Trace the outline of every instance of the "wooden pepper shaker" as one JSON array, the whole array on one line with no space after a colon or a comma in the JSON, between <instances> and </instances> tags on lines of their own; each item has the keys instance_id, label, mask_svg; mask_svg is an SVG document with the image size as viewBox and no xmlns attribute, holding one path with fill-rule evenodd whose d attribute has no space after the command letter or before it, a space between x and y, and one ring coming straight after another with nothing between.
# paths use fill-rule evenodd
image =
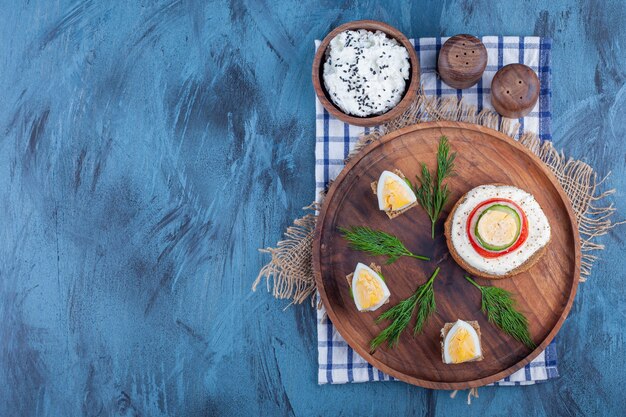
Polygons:
<instances>
[{"instance_id":1,"label":"wooden pepper shaker","mask_svg":"<svg viewBox=\"0 0 626 417\"><path fill-rule=\"evenodd\" d=\"M470 87L479 81L486 67L488 58L487 51L483 43L477 38L471 35L463 34L452 36L447 40L442 47L439 53L438 62L438 73L442 80L448 85L454 88L461 89Z\"/></svg>"},{"instance_id":2,"label":"wooden pepper shaker","mask_svg":"<svg viewBox=\"0 0 626 417\"><path fill-rule=\"evenodd\" d=\"M540 84L536 73L528 66L521 64L509 64L500 69L495 75L492 81L491 88L491 101L494 108L501 115L508 118L520 118L525 116L533 109L539 98Z\"/></svg>"}]
</instances>

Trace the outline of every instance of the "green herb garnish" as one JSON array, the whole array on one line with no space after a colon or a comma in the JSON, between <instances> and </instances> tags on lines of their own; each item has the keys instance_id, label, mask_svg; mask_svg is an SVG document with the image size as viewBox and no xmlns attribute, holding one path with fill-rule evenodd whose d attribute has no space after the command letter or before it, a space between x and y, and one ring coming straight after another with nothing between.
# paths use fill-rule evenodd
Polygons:
<instances>
[{"instance_id":1,"label":"green herb garnish","mask_svg":"<svg viewBox=\"0 0 626 417\"><path fill-rule=\"evenodd\" d=\"M428 261L430 258L414 254L406 248L402 242L396 237L390 234L363 226L355 226L348 228L339 228L344 238L350 243L350 247L356 250L367 252L373 255L380 256L388 256L387 264L391 264L399 258L403 256L411 257L417 259Z\"/></svg>"},{"instance_id":2,"label":"green herb garnish","mask_svg":"<svg viewBox=\"0 0 626 417\"><path fill-rule=\"evenodd\" d=\"M528 326L528 321L524 315L515 309L515 303L511 293L503 289L496 287L486 287L478 284L467 275L464 277L477 288L481 291L481 310L486 314L489 321L497 326L503 331L522 343L530 349L537 347L531 338Z\"/></svg>"},{"instance_id":3,"label":"green herb garnish","mask_svg":"<svg viewBox=\"0 0 626 417\"><path fill-rule=\"evenodd\" d=\"M433 282L440 270L438 266L427 282L417 288L414 294L410 297L400 302L383 313L376 320L376 324L384 320L389 320L393 322L370 342L370 349L372 353L385 341L390 348L394 348L397 344L402 333L408 325L414 312L417 307L417 316L414 328L414 335L421 333L424 325L427 319L436 309L436 304L434 295Z\"/></svg>"},{"instance_id":4,"label":"green herb garnish","mask_svg":"<svg viewBox=\"0 0 626 417\"><path fill-rule=\"evenodd\" d=\"M415 193L420 204L427 213L431 221L431 236L434 240L435 230L435 224L449 196L450 192L447 186L443 184L444 179L452 175L454 171L454 161L456 157L456 152L450 153L450 149L447 137L443 135L440 139L437 154L437 168L436 175L434 179L424 162L421 166L422 169L421 176L416 175L417 183L415 189Z\"/></svg>"}]
</instances>

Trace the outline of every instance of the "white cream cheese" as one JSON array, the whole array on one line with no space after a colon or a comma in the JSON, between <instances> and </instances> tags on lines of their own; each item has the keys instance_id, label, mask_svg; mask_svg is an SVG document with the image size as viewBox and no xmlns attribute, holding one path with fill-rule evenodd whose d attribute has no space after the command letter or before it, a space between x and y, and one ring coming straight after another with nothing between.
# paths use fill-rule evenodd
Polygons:
<instances>
[{"instance_id":1,"label":"white cream cheese","mask_svg":"<svg viewBox=\"0 0 626 417\"><path fill-rule=\"evenodd\" d=\"M339 34L330 42L323 70L324 83L332 101L345 113L357 116L367 116L385 113L399 103L406 89L406 82L409 78L410 68L408 52L404 46L380 31L374 32L362 29L354 31L346 31Z\"/></svg>"},{"instance_id":2,"label":"white cream cheese","mask_svg":"<svg viewBox=\"0 0 626 417\"><path fill-rule=\"evenodd\" d=\"M550 239L551 231L548 220L540 206L532 195L518 188L511 186L484 185L475 188L468 192L464 201L457 208L452 221L451 232L452 243L458 254L467 264L483 272L494 275L504 275L524 264L536 252L548 243ZM482 202L492 198L500 198L512 200L520 206L526 215L528 222L528 238L519 248L512 252L496 258L485 258L476 252L470 242L466 227L468 217L474 208Z\"/></svg>"}]
</instances>

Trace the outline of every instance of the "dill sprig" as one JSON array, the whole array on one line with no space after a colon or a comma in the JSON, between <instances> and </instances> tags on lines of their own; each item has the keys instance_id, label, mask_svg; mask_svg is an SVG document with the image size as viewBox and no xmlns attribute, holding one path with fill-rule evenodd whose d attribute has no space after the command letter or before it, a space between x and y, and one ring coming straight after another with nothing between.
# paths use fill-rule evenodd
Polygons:
<instances>
[{"instance_id":1,"label":"dill sprig","mask_svg":"<svg viewBox=\"0 0 626 417\"><path fill-rule=\"evenodd\" d=\"M464 277L477 288L481 291L481 310L486 314L489 321L514 338L522 343L530 349L534 349L536 346L530 335L527 318L515 308L515 303L511 293L503 289L496 287L486 287L478 284L467 275Z\"/></svg>"},{"instance_id":2,"label":"dill sprig","mask_svg":"<svg viewBox=\"0 0 626 417\"><path fill-rule=\"evenodd\" d=\"M456 157L456 152L450 152L450 147L446 136L442 136L440 139L437 152L437 170L434 178L429 171L426 164L422 163L421 168L421 176L416 175L417 183L415 189L415 193L421 205L427 213L431 221L431 236L434 240L435 228L435 224L450 194L447 184L443 184L444 180L453 174L454 170L454 161Z\"/></svg>"},{"instance_id":3,"label":"dill sprig","mask_svg":"<svg viewBox=\"0 0 626 417\"><path fill-rule=\"evenodd\" d=\"M387 264L391 264L401 257L405 256L427 261L431 259L427 257L414 254L406 248L402 242L397 237L382 231L376 230L363 226L353 226L349 228L344 228L340 227L339 229L343 236L349 243L351 248L378 256L388 256Z\"/></svg>"},{"instance_id":4,"label":"dill sprig","mask_svg":"<svg viewBox=\"0 0 626 417\"><path fill-rule=\"evenodd\" d=\"M420 334L427 319L436 309L436 304L434 294L433 283L435 278L439 272L440 268L438 266L427 282L418 287L414 293L408 298L400 302L383 313L376 320L376 324L384 320L389 320L393 322L388 326L370 342L370 351L374 352L382 343L387 342L388 347L393 348L396 346L402 333L408 325L414 312L417 307L417 316L414 328L414 335Z\"/></svg>"}]
</instances>

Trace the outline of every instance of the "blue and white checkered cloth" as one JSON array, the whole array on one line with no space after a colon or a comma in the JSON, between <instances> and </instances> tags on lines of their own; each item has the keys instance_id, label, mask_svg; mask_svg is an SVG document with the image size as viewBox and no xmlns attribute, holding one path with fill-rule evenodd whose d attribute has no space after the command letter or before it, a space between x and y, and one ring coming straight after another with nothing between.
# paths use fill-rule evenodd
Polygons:
<instances>
[{"instance_id":1,"label":"blue and white checkered cloth","mask_svg":"<svg viewBox=\"0 0 626 417\"><path fill-rule=\"evenodd\" d=\"M462 98L466 104L475 105L479 111L485 108L492 109L490 98L490 84L497 70L510 63L523 63L531 67L539 77L541 88L539 101L531 113L519 120L520 126L518 134L530 131L538 134L542 140L551 140L551 97L550 62L551 40L537 37L507 37L487 36L482 38L488 52L488 63L482 78L476 85L464 90L457 90L446 85L436 75L437 54L441 46L448 38L425 38L411 40L420 59L422 87L427 95ZM318 384L338 384L352 382L389 381L394 379L375 368L353 351L333 326L323 307L317 311L318 351ZM362 133L368 133L368 128L359 127L346 124L332 117L316 99L316 167L315 171L316 185L316 195L326 188L328 182L336 177L344 166L344 161ZM494 385L528 385L558 377L556 345L554 340L549 347L527 366Z\"/></svg>"}]
</instances>

